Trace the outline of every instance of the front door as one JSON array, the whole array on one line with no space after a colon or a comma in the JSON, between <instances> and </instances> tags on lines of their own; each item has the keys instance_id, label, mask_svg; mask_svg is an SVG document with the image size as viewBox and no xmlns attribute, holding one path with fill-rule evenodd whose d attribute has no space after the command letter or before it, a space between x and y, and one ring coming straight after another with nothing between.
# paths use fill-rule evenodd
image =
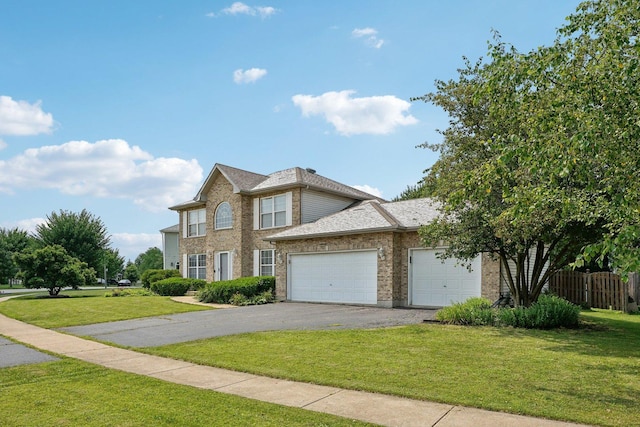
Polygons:
<instances>
[{"instance_id":1,"label":"front door","mask_svg":"<svg viewBox=\"0 0 640 427\"><path fill-rule=\"evenodd\" d=\"M230 252L219 252L217 258L217 265L215 277L216 281L224 281L230 279Z\"/></svg>"}]
</instances>

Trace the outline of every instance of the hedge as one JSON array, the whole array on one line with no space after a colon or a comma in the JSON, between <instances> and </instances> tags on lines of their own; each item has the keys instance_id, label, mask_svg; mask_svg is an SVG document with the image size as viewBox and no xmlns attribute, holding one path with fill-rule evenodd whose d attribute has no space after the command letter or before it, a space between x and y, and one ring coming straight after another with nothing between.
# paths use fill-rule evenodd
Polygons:
<instances>
[{"instance_id":1,"label":"hedge","mask_svg":"<svg viewBox=\"0 0 640 427\"><path fill-rule=\"evenodd\" d=\"M180 296L185 295L188 290L193 289L198 289L204 286L205 282L204 280L178 277L172 277L170 278L164 279L152 282L150 286L151 291L162 296Z\"/></svg>"},{"instance_id":2,"label":"hedge","mask_svg":"<svg viewBox=\"0 0 640 427\"><path fill-rule=\"evenodd\" d=\"M249 299L251 299L265 292L270 292L275 295L275 277L271 276L258 276L254 277L247 277L225 281L219 281L210 283L197 293L197 299L202 302L209 303L220 303L225 304L229 303L232 298L235 294L239 294Z\"/></svg>"},{"instance_id":3,"label":"hedge","mask_svg":"<svg viewBox=\"0 0 640 427\"><path fill-rule=\"evenodd\" d=\"M179 270L175 269L164 270L162 269L148 269L142 274L140 279L144 288L150 288L152 283L161 280L173 277L181 277Z\"/></svg>"}]
</instances>

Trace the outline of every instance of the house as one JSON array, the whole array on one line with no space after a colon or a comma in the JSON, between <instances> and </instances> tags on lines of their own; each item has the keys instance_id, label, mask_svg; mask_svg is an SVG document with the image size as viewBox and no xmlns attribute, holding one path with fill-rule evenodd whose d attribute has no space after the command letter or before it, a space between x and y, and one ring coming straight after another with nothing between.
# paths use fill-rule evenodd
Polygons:
<instances>
[{"instance_id":1,"label":"house","mask_svg":"<svg viewBox=\"0 0 640 427\"><path fill-rule=\"evenodd\" d=\"M322 217L335 213L364 200L378 200L375 196L316 174L314 170L296 167L265 175L255 173L216 163L193 200L169 208L179 213L179 244L180 270L184 276L216 281L255 275L274 275L276 266L275 246L263 238L278 231L314 221Z\"/></svg>"},{"instance_id":2,"label":"house","mask_svg":"<svg viewBox=\"0 0 640 427\"><path fill-rule=\"evenodd\" d=\"M376 305L386 307L409 306L443 306L475 296L485 296L495 301L499 294L499 263L484 255L473 261L471 271L452 260L441 261L436 255L439 249L421 247L418 228L437 216L437 206L429 199L390 202L319 175L312 169L293 168L264 175L216 164L193 200L171 207L180 216L178 230L180 269L183 275L213 281L256 275L276 275L277 297L282 300Z\"/></svg>"}]
</instances>

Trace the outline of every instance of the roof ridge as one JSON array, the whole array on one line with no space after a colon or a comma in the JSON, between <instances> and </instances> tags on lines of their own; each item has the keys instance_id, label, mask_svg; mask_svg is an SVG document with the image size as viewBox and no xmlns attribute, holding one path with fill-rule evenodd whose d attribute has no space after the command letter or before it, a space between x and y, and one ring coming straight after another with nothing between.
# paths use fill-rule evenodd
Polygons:
<instances>
[{"instance_id":1,"label":"roof ridge","mask_svg":"<svg viewBox=\"0 0 640 427\"><path fill-rule=\"evenodd\" d=\"M404 226L390 213L376 200L369 200L371 206L389 222L391 223L391 225L397 228L403 228Z\"/></svg>"}]
</instances>

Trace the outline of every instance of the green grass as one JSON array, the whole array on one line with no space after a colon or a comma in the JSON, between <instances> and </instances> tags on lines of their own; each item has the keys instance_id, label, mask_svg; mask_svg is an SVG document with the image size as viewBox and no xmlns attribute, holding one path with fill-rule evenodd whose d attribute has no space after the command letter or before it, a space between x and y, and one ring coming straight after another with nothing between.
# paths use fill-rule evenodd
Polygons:
<instances>
[{"instance_id":1,"label":"green grass","mask_svg":"<svg viewBox=\"0 0 640 427\"><path fill-rule=\"evenodd\" d=\"M147 377L134 375L73 360L64 359L60 361L0 369L0 395L2 399L0 414L0 425L5 427L76 426L90 427L117 426L239 426L361 426L369 425L325 414L302 410L170 383Z\"/></svg>"},{"instance_id":2,"label":"green grass","mask_svg":"<svg viewBox=\"0 0 640 427\"><path fill-rule=\"evenodd\" d=\"M144 351L197 363L281 378L396 395L555 419L610 426L639 425L640 407L637 403L640 392L640 317L607 311L592 311L582 313L582 318L591 324L589 328L542 331L506 328L449 326L436 324L369 330L291 331L248 334L166 346ZM46 299L23 297L0 303L0 313L49 328L173 313L186 310L197 310L203 307L175 303L164 297L131 297L103 298L104 291L73 293L76 298Z\"/></svg>"},{"instance_id":3,"label":"green grass","mask_svg":"<svg viewBox=\"0 0 640 427\"><path fill-rule=\"evenodd\" d=\"M82 291L63 291L62 295L68 295L68 298L49 298L40 294L36 296L26 296L10 299L0 304L0 313L25 322L46 328L54 328L89 324L105 322L194 311L207 310L209 307L174 302L169 297L151 296L104 297L105 293L112 290L100 290Z\"/></svg>"},{"instance_id":4,"label":"green grass","mask_svg":"<svg viewBox=\"0 0 640 427\"><path fill-rule=\"evenodd\" d=\"M7 289L24 289L24 286L20 285L13 285L11 286L7 284L0 284L0 290Z\"/></svg>"},{"instance_id":5,"label":"green grass","mask_svg":"<svg viewBox=\"0 0 640 427\"><path fill-rule=\"evenodd\" d=\"M432 324L372 330L292 331L247 334L173 345L145 350L155 354L184 359L197 363L281 378L396 395L555 419L610 426L638 425L640 418L640 317L608 312L590 312L583 315L593 326L584 329L543 331L486 327L464 327Z\"/></svg>"}]
</instances>

